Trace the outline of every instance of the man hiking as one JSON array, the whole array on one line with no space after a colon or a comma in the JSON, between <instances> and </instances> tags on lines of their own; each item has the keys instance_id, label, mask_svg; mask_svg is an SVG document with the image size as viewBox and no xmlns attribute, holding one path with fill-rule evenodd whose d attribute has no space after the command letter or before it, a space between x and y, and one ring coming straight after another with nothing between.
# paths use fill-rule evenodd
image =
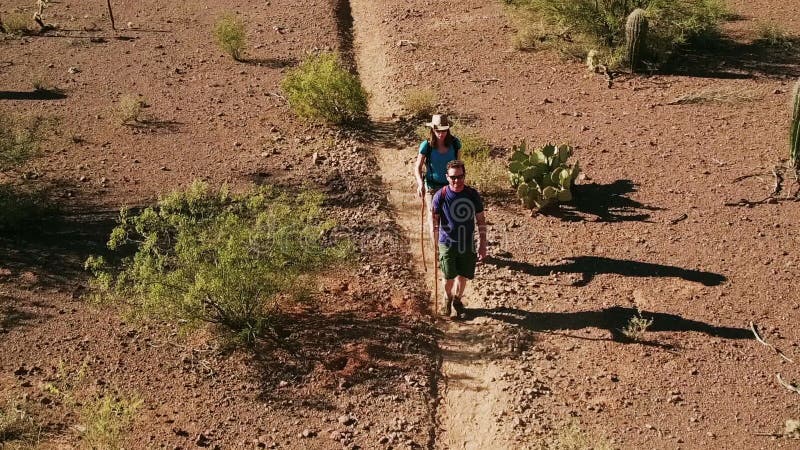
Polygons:
<instances>
[{"instance_id":1,"label":"man hiking","mask_svg":"<svg viewBox=\"0 0 800 450\"><path fill-rule=\"evenodd\" d=\"M448 184L434 194L431 204L434 236L438 236L439 262L445 282L446 303L442 313L449 317L453 308L456 313L456 318L466 319L466 312L462 300L467 281L474 278L476 261L483 261L487 254L486 225L483 202L478 192L465 184L465 166L462 160L453 160L448 163L446 173ZM478 230L478 239L477 254L474 238L476 222Z\"/></svg>"}]
</instances>

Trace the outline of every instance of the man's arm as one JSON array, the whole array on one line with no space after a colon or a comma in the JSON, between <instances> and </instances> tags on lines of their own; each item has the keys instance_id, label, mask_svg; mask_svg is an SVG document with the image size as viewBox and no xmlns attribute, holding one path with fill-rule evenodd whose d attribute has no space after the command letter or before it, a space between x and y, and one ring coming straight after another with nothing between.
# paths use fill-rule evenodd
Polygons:
<instances>
[{"instance_id":1,"label":"man's arm","mask_svg":"<svg viewBox=\"0 0 800 450\"><path fill-rule=\"evenodd\" d=\"M478 230L478 260L483 261L487 254L487 238L486 221L484 212L476 213L476 219Z\"/></svg>"},{"instance_id":2,"label":"man's arm","mask_svg":"<svg viewBox=\"0 0 800 450\"><path fill-rule=\"evenodd\" d=\"M440 216L432 210L431 237L432 241L434 245L438 245L439 231L439 222Z\"/></svg>"}]
</instances>

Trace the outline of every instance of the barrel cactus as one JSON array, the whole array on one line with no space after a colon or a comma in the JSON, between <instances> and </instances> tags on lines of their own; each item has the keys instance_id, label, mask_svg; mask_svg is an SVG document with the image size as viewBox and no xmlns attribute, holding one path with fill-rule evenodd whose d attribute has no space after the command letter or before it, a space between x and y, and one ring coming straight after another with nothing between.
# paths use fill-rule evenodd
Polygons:
<instances>
[{"instance_id":1,"label":"barrel cactus","mask_svg":"<svg viewBox=\"0 0 800 450\"><path fill-rule=\"evenodd\" d=\"M791 126L790 133L790 151L791 161L795 169L800 169L800 105L800 79L798 79L793 88L792 99L792 105L793 105Z\"/></svg>"},{"instance_id":2,"label":"barrel cactus","mask_svg":"<svg viewBox=\"0 0 800 450\"><path fill-rule=\"evenodd\" d=\"M626 56L632 72L635 72L641 61L642 53L646 44L648 25L645 10L638 8L632 11L628 17L625 25L626 47Z\"/></svg>"},{"instance_id":3,"label":"barrel cactus","mask_svg":"<svg viewBox=\"0 0 800 450\"><path fill-rule=\"evenodd\" d=\"M572 148L565 144L557 146L548 144L539 149L528 152L526 144L523 140L519 146L513 146L511 159L508 167L511 184L517 191L517 195L524 207L530 209L534 208L543 209L557 205L561 202L569 202L572 198L572 188L575 180L580 172L580 168L577 162L571 166L566 163L572 154Z\"/></svg>"}]
</instances>

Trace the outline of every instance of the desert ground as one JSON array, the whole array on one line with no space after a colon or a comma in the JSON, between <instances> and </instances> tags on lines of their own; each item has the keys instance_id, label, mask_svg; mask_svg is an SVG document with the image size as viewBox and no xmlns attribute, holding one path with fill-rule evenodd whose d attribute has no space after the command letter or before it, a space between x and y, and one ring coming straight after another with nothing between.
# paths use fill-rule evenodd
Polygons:
<instances>
[{"instance_id":1,"label":"desert ground","mask_svg":"<svg viewBox=\"0 0 800 450\"><path fill-rule=\"evenodd\" d=\"M797 441L785 432L786 421L800 419L800 397L777 381L800 381L798 259L796 183L787 176L781 193L767 202L775 181L772 168L786 164L790 92L800 73L800 43L777 50L753 44L758 23L769 22L800 36L800 4L771 0L728 0L733 16L722 25L724 41L710 52L688 55L666 70L616 77L612 82L554 51L519 51L512 45L517 26L501 1L298 0L179 2L112 2L117 30L112 30L105 2L51 1L43 18L55 27L45 33L0 39L0 112L58 119L39 157L0 175L0 181L42 186L59 211L0 234L0 420L24 413L37 435L20 440L0 433L0 448L86 449L87 411L101 395L141 400L121 438L121 448L455 449L617 448L622 449L797 448ZM358 254L348 265L325 274L311 301L284 310L275 340L261 340L251 347L230 346L210 326L186 332L175 322L131 319L123 307L88 302L89 277L82 265L89 255L107 253L106 244L121 207L143 207L197 179L239 190L266 184L291 190L314 189L326 193L325 212L338 222L333 234L353 240ZM409 118L402 106L405 92L423 87L439 94L439 110L459 119L454 130L481 134L491 145L496 163L505 166L512 144L570 143L585 175L575 188L575 199L554 213L531 215L509 192L486 196L490 258L480 266L464 300L474 319L456 323L434 314L431 254L424 266L419 249L419 205L411 172L419 141L413 130L426 119ZM312 51L338 50L370 93L370 125L356 130L297 119L281 92L280 80ZM224 12L232 12L246 24L248 44L241 62L218 49L210 29ZM145 98L147 119L133 126L120 123L114 109L125 94ZM653 320L641 339L629 339L620 332L634 315ZM1 16L34 11L31 1L9 0L0 5ZM749 324L755 324L769 347L756 340ZM54 88L45 95L33 88L35 81Z\"/></svg>"}]
</instances>

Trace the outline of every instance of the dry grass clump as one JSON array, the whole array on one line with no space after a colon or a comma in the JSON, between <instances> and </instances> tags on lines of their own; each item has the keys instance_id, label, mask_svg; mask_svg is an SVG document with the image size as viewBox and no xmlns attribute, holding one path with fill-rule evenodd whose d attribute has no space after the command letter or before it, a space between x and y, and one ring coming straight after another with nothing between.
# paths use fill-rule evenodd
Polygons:
<instances>
[{"instance_id":1,"label":"dry grass clump","mask_svg":"<svg viewBox=\"0 0 800 450\"><path fill-rule=\"evenodd\" d=\"M789 49L793 47L796 37L777 24L772 22L758 22L756 29L756 37L754 42L758 44L770 47L782 49Z\"/></svg>"},{"instance_id":2,"label":"dry grass clump","mask_svg":"<svg viewBox=\"0 0 800 450\"><path fill-rule=\"evenodd\" d=\"M109 395L105 395L84 406L81 412L83 442L91 449L113 449L122 448L123 440L143 402L142 400L136 397L128 398L119 398Z\"/></svg>"},{"instance_id":3,"label":"dry grass clump","mask_svg":"<svg viewBox=\"0 0 800 450\"><path fill-rule=\"evenodd\" d=\"M413 117L418 118L429 116L435 112L438 102L437 96L435 92L429 89L419 88L416 88L406 91L403 101L403 106L406 112Z\"/></svg>"},{"instance_id":4,"label":"dry grass clump","mask_svg":"<svg viewBox=\"0 0 800 450\"><path fill-rule=\"evenodd\" d=\"M28 15L23 13L16 13L12 14L9 14L2 17L2 31L7 34L17 36L29 34L33 31L30 26L30 20Z\"/></svg>"},{"instance_id":5,"label":"dry grass clump","mask_svg":"<svg viewBox=\"0 0 800 450\"><path fill-rule=\"evenodd\" d=\"M231 12L223 16L216 24L214 28L214 35L220 48L231 56L235 61L242 61L242 53L245 47L245 31L244 24L235 16Z\"/></svg>"},{"instance_id":6,"label":"dry grass clump","mask_svg":"<svg viewBox=\"0 0 800 450\"><path fill-rule=\"evenodd\" d=\"M138 95L129 94L125 94L121 96L116 109L116 116L121 124L139 123L144 121L143 110L146 106L146 100Z\"/></svg>"}]
</instances>

